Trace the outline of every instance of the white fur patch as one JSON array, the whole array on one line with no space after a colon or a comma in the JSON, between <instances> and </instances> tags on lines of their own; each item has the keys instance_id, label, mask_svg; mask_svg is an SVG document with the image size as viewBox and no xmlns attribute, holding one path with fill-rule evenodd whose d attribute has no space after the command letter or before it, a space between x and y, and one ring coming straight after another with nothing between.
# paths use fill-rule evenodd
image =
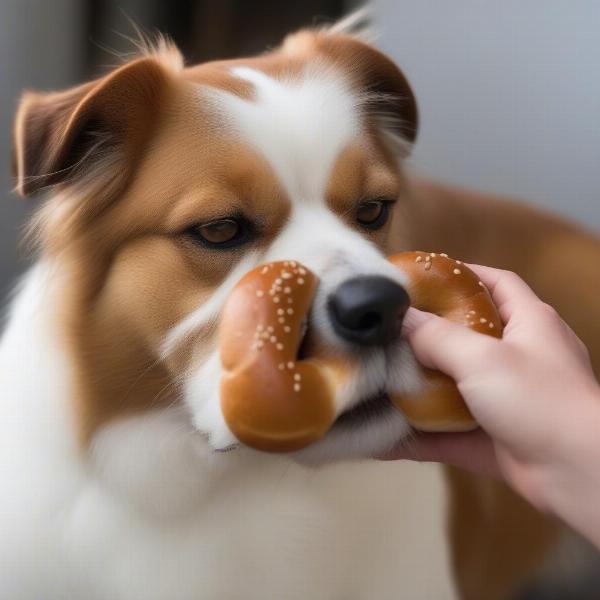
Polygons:
<instances>
[{"instance_id":1,"label":"white fur patch","mask_svg":"<svg viewBox=\"0 0 600 600\"><path fill-rule=\"evenodd\" d=\"M359 100L339 73L323 65L307 68L301 76L277 80L262 72L245 67L237 67L231 70L234 75L253 84L255 95L250 101L222 91L203 89L218 107L219 113L242 137L262 154L272 167L291 198L295 200L320 202L334 163L340 152L359 135L361 128L360 121Z\"/></svg>"}]
</instances>

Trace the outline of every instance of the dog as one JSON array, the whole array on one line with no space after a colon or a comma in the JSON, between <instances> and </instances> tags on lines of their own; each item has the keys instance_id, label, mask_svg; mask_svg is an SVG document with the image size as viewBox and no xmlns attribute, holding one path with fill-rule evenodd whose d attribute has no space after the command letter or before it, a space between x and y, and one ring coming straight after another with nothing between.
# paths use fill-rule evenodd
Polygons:
<instances>
[{"instance_id":1,"label":"dog","mask_svg":"<svg viewBox=\"0 0 600 600\"><path fill-rule=\"evenodd\" d=\"M324 439L297 453L274 457L241 446L223 421L219 396L220 361L216 341L219 312L230 290L243 274L263 261L298 259L322 279L307 327L320 343L340 355L355 356L357 343L338 334L326 305L344 282L369 275L402 287L405 277L384 259L395 251L420 248L518 271L571 321L600 361L600 325L592 284L600 285L598 240L569 224L527 208L412 179L403 168L418 129L418 107L407 80L392 61L355 35L335 27L297 31L278 48L258 57L185 66L176 47L164 40L99 79L60 93L24 93L15 122L16 190L23 196L49 188L50 194L34 216L29 234L38 244L39 257L14 294L0 348L1 414L0 581L2 597L18 600L88 599L93 600L283 598L391 598L403 593L410 571L399 568L383 532L386 523L394 530L396 500L371 497L352 506L321 476L337 467L314 471L314 465L374 457L412 434L403 416L382 398L374 411L360 410L387 385L413 390L420 385L420 370L403 339L363 347L352 383L336 401L339 419ZM496 484L449 471L453 566L461 598L508 598L549 567L557 548L573 537ZM521 526L530 538L526 542L507 525Z\"/></svg>"}]
</instances>

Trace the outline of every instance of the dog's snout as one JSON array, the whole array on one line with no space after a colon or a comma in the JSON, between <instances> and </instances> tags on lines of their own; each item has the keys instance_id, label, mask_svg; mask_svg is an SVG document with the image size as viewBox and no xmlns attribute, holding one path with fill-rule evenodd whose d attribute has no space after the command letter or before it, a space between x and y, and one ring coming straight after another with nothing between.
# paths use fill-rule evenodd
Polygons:
<instances>
[{"instance_id":1,"label":"dog's snout","mask_svg":"<svg viewBox=\"0 0 600 600\"><path fill-rule=\"evenodd\" d=\"M409 296L403 287L389 278L378 276L362 276L345 281L328 298L328 308L331 321L335 332L345 340L364 346L386 345L398 335L403 318L410 304Z\"/></svg>"}]
</instances>

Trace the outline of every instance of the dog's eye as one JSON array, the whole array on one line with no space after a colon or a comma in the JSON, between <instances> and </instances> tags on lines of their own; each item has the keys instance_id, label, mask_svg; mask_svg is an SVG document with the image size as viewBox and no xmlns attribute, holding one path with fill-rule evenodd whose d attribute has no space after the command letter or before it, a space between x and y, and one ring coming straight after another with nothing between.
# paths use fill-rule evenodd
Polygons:
<instances>
[{"instance_id":1,"label":"dog's eye","mask_svg":"<svg viewBox=\"0 0 600 600\"><path fill-rule=\"evenodd\" d=\"M244 243L248 240L250 232L250 228L248 223L242 219L232 218L223 218L203 224L192 227L188 232L195 240L210 248L225 249L235 247Z\"/></svg>"},{"instance_id":2,"label":"dog's eye","mask_svg":"<svg viewBox=\"0 0 600 600\"><path fill-rule=\"evenodd\" d=\"M388 219L390 210L391 201L383 199L364 201L358 207L356 215L357 222L363 227L371 230L375 230L384 226Z\"/></svg>"}]
</instances>

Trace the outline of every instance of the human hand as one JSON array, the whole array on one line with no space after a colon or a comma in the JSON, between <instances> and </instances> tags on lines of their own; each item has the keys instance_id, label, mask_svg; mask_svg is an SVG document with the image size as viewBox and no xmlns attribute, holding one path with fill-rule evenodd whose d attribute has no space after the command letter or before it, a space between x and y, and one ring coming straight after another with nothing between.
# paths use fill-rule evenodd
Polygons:
<instances>
[{"instance_id":1,"label":"human hand","mask_svg":"<svg viewBox=\"0 0 600 600\"><path fill-rule=\"evenodd\" d=\"M581 341L551 307L539 300L528 286L514 273L473 265L473 269L488 287L505 326L502 340L480 334L436 316L411 309L405 319L404 331L419 361L425 366L440 370L453 378L482 430L463 434L421 434L395 448L385 459L404 458L448 463L479 473L502 478L540 509L553 510L552 482L565 480L564 468L573 470L573 462L581 451L580 445L591 443L600 433L600 390L594 376L587 350ZM596 459L600 461L600 445L596 451Z\"/></svg>"}]
</instances>

